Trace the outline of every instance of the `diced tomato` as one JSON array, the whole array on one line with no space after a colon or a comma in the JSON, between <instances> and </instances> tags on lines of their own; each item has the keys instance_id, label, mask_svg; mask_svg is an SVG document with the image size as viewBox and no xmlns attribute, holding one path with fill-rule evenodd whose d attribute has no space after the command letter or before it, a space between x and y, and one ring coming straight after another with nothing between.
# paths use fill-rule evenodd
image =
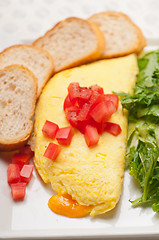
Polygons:
<instances>
[{"instance_id":1,"label":"diced tomato","mask_svg":"<svg viewBox=\"0 0 159 240\"><path fill-rule=\"evenodd\" d=\"M12 158L12 163L17 164L18 164L18 165L21 171L21 167L22 169L23 165L28 164L31 157L31 156L32 155L23 153L19 152L21 153L15 153Z\"/></svg>"},{"instance_id":2,"label":"diced tomato","mask_svg":"<svg viewBox=\"0 0 159 240\"><path fill-rule=\"evenodd\" d=\"M16 164L9 164L8 168L7 169L7 173L8 183L10 184L12 183L16 183L20 181L20 170L18 165Z\"/></svg>"},{"instance_id":3,"label":"diced tomato","mask_svg":"<svg viewBox=\"0 0 159 240\"><path fill-rule=\"evenodd\" d=\"M91 105L87 103L85 103L80 110L78 114L78 118L77 116L78 121L84 121L89 119L90 117L89 118L89 114L91 107Z\"/></svg>"},{"instance_id":4,"label":"diced tomato","mask_svg":"<svg viewBox=\"0 0 159 240\"><path fill-rule=\"evenodd\" d=\"M68 91L70 98L71 101L78 98L82 99L87 100L89 99L92 93L92 90L86 87L81 87L80 88L79 83L70 83L69 88L68 86Z\"/></svg>"},{"instance_id":5,"label":"diced tomato","mask_svg":"<svg viewBox=\"0 0 159 240\"><path fill-rule=\"evenodd\" d=\"M100 94L104 94L104 92L103 88L99 86L97 84L90 87L90 89L92 89L94 91L98 92Z\"/></svg>"},{"instance_id":6,"label":"diced tomato","mask_svg":"<svg viewBox=\"0 0 159 240\"><path fill-rule=\"evenodd\" d=\"M104 126L105 121L103 120L102 122L98 123L93 120L91 123L92 126L96 127L99 134L102 134L104 132L104 128L105 124Z\"/></svg>"},{"instance_id":7,"label":"diced tomato","mask_svg":"<svg viewBox=\"0 0 159 240\"><path fill-rule=\"evenodd\" d=\"M22 182L24 182L29 183L29 182L31 178L34 166L32 165L24 165L20 172L21 183Z\"/></svg>"},{"instance_id":8,"label":"diced tomato","mask_svg":"<svg viewBox=\"0 0 159 240\"><path fill-rule=\"evenodd\" d=\"M66 108L65 112L76 112L78 114L80 110L81 109L77 106L73 106Z\"/></svg>"},{"instance_id":9,"label":"diced tomato","mask_svg":"<svg viewBox=\"0 0 159 240\"><path fill-rule=\"evenodd\" d=\"M70 112L66 111L66 117L67 119L73 127L77 127L77 113L75 112Z\"/></svg>"},{"instance_id":10,"label":"diced tomato","mask_svg":"<svg viewBox=\"0 0 159 240\"><path fill-rule=\"evenodd\" d=\"M64 108L66 117L72 126L78 129L81 133L85 134L85 138L88 145L91 146L97 143L92 143L89 137L89 125L91 129L95 129L94 131L90 129L90 132L94 133L94 139L99 140L99 134L102 134L103 132L108 130L111 133L115 135L120 132L119 128L108 127L107 121L111 118L112 114L116 112L118 107L119 101L118 95L114 94L104 94L103 88L97 85L94 85L88 88L86 87L80 87L79 83L75 82L69 84L68 90L68 94L64 102Z\"/></svg>"},{"instance_id":11,"label":"diced tomato","mask_svg":"<svg viewBox=\"0 0 159 240\"><path fill-rule=\"evenodd\" d=\"M117 94L104 94L103 97L104 101L112 101L113 102L116 109L117 110L119 102L119 98Z\"/></svg>"},{"instance_id":12,"label":"diced tomato","mask_svg":"<svg viewBox=\"0 0 159 240\"><path fill-rule=\"evenodd\" d=\"M92 93L92 90L88 88L84 87L80 87L79 89L78 98L85 100L87 100L91 97Z\"/></svg>"},{"instance_id":13,"label":"diced tomato","mask_svg":"<svg viewBox=\"0 0 159 240\"><path fill-rule=\"evenodd\" d=\"M120 125L110 122L106 122L105 125L104 129L107 133L108 132L113 135L116 136L120 134L122 130L121 129Z\"/></svg>"},{"instance_id":14,"label":"diced tomato","mask_svg":"<svg viewBox=\"0 0 159 240\"><path fill-rule=\"evenodd\" d=\"M102 102L98 104L91 110L90 115L95 121L99 123L100 122L104 119L107 113L107 108L105 102Z\"/></svg>"},{"instance_id":15,"label":"diced tomato","mask_svg":"<svg viewBox=\"0 0 159 240\"><path fill-rule=\"evenodd\" d=\"M71 126L68 127L60 128L57 133L56 136L56 138L59 144L64 145L70 145L73 135L73 130Z\"/></svg>"},{"instance_id":16,"label":"diced tomato","mask_svg":"<svg viewBox=\"0 0 159 240\"><path fill-rule=\"evenodd\" d=\"M49 144L44 154L44 157L46 157L52 160L55 160L60 152L61 148L59 145L53 143L49 143Z\"/></svg>"},{"instance_id":17,"label":"diced tomato","mask_svg":"<svg viewBox=\"0 0 159 240\"><path fill-rule=\"evenodd\" d=\"M26 183L12 183L11 186L11 192L13 200L17 201L18 200L23 200L25 196L26 190Z\"/></svg>"},{"instance_id":18,"label":"diced tomato","mask_svg":"<svg viewBox=\"0 0 159 240\"><path fill-rule=\"evenodd\" d=\"M68 94L64 101L64 105L63 106L64 110L67 108L71 107L73 104L70 98L69 94Z\"/></svg>"},{"instance_id":19,"label":"diced tomato","mask_svg":"<svg viewBox=\"0 0 159 240\"><path fill-rule=\"evenodd\" d=\"M84 133L85 140L88 146L89 147L93 146L97 144L99 140L99 136L98 132L96 128L90 125L87 125L85 129L85 135Z\"/></svg>"},{"instance_id":20,"label":"diced tomato","mask_svg":"<svg viewBox=\"0 0 159 240\"><path fill-rule=\"evenodd\" d=\"M29 154L30 154L31 157L35 156L34 155L34 151L32 151L30 145L28 144L26 145L19 150L20 153Z\"/></svg>"},{"instance_id":21,"label":"diced tomato","mask_svg":"<svg viewBox=\"0 0 159 240\"><path fill-rule=\"evenodd\" d=\"M106 114L104 119L105 121L109 119L112 115L112 114L116 112L116 108L113 102L111 101L106 101L105 104L107 110L107 114Z\"/></svg>"},{"instance_id":22,"label":"diced tomato","mask_svg":"<svg viewBox=\"0 0 159 240\"><path fill-rule=\"evenodd\" d=\"M54 139L59 128L58 125L50 121L46 120L44 125L42 129L43 134L47 137L53 139Z\"/></svg>"},{"instance_id":23,"label":"diced tomato","mask_svg":"<svg viewBox=\"0 0 159 240\"><path fill-rule=\"evenodd\" d=\"M74 100L73 99L77 98L77 97L79 90L79 83L75 82L74 83L70 83L68 87L68 91L70 98L70 100Z\"/></svg>"}]
</instances>

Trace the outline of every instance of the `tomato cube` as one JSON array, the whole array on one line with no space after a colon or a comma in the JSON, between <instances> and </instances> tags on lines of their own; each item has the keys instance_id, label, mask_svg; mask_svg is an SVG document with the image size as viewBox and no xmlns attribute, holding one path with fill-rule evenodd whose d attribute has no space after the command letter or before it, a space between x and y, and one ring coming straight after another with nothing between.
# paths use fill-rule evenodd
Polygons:
<instances>
[{"instance_id":1,"label":"tomato cube","mask_svg":"<svg viewBox=\"0 0 159 240\"><path fill-rule=\"evenodd\" d=\"M68 88L68 91L71 101L76 99L78 98L82 99L87 100L89 99L92 93L92 90L89 88L85 87L81 87L80 88L79 83L71 83Z\"/></svg>"},{"instance_id":2,"label":"tomato cube","mask_svg":"<svg viewBox=\"0 0 159 240\"><path fill-rule=\"evenodd\" d=\"M109 119L112 115L112 114L116 112L116 107L112 101L106 101L105 104L107 111L107 112L104 119L105 121Z\"/></svg>"},{"instance_id":3,"label":"tomato cube","mask_svg":"<svg viewBox=\"0 0 159 240\"><path fill-rule=\"evenodd\" d=\"M74 83L70 83L68 87L68 91L70 98L70 100L72 100L76 98L77 98L79 90L79 83L75 82Z\"/></svg>"},{"instance_id":4,"label":"tomato cube","mask_svg":"<svg viewBox=\"0 0 159 240\"><path fill-rule=\"evenodd\" d=\"M82 106L82 107L78 114L78 118L77 116L78 121L84 121L89 119L90 118L89 114L91 106L90 104L86 103Z\"/></svg>"},{"instance_id":5,"label":"tomato cube","mask_svg":"<svg viewBox=\"0 0 159 240\"><path fill-rule=\"evenodd\" d=\"M7 169L7 173L8 183L10 184L12 183L16 183L20 181L20 170L18 165L16 164L9 164L8 168Z\"/></svg>"},{"instance_id":6,"label":"tomato cube","mask_svg":"<svg viewBox=\"0 0 159 240\"><path fill-rule=\"evenodd\" d=\"M116 136L120 134L122 130L121 129L120 125L110 122L106 122L105 125L104 129L107 133L108 132L113 135Z\"/></svg>"},{"instance_id":7,"label":"tomato cube","mask_svg":"<svg viewBox=\"0 0 159 240\"><path fill-rule=\"evenodd\" d=\"M44 157L46 157L52 160L55 160L57 157L61 149L62 148L58 145L53 143L49 143L49 144L44 154Z\"/></svg>"},{"instance_id":8,"label":"tomato cube","mask_svg":"<svg viewBox=\"0 0 159 240\"><path fill-rule=\"evenodd\" d=\"M18 165L20 169L24 166L22 165L28 164L31 157L31 156L32 155L23 153L19 152L21 153L15 153L12 158L12 163L17 164L18 164Z\"/></svg>"},{"instance_id":9,"label":"tomato cube","mask_svg":"<svg viewBox=\"0 0 159 240\"><path fill-rule=\"evenodd\" d=\"M23 200L25 196L26 190L26 183L12 183L11 186L11 192L13 200L17 201L18 200Z\"/></svg>"},{"instance_id":10,"label":"tomato cube","mask_svg":"<svg viewBox=\"0 0 159 240\"><path fill-rule=\"evenodd\" d=\"M112 101L116 109L117 110L119 102L119 98L117 94L104 94L103 97L104 101Z\"/></svg>"},{"instance_id":11,"label":"tomato cube","mask_svg":"<svg viewBox=\"0 0 159 240\"><path fill-rule=\"evenodd\" d=\"M63 108L65 112L65 109L70 107L73 106L73 103L70 98L69 94L68 94L64 101L64 103Z\"/></svg>"},{"instance_id":12,"label":"tomato cube","mask_svg":"<svg viewBox=\"0 0 159 240\"><path fill-rule=\"evenodd\" d=\"M50 121L46 120L44 125L42 129L43 134L47 137L53 139L54 139L59 128L58 125Z\"/></svg>"},{"instance_id":13,"label":"tomato cube","mask_svg":"<svg viewBox=\"0 0 159 240\"><path fill-rule=\"evenodd\" d=\"M98 92L100 94L104 94L104 92L103 88L99 86L97 84L90 87L90 89L92 89L94 91Z\"/></svg>"},{"instance_id":14,"label":"tomato cube","mask_svg":"<svg viewBox=\"0 0 159 240\"><path fill-rule=\"evenodd\" d=\"M31 178L34 166L32 165L24 165L20 172L21 183L22 182L24 182L29 183L29 182Z\"/></svg>"},{"instance_id":15,"label":"tomato cube","mask_svg":"<svg viewBox=\"0 0 159 240\"><path fill-rule=\"evenodd\" d=\"M30 154L30 157L33 157L34 155L34 153L31 149L30 145L28 144L26 145L19 150L20 153L29 154Z\"/></svg>"},{"instance_id":16,"label":"tomato cube","mask_svg":"<svg viewBox=\"0 0 159 240\"><path fill-rule=\"evenodd\" d=\"M91 96L92 94L92 90L86 87L80 87L79 89L78 98L82 99L87 101Z\"/></svg>"},{"instance_id":17,"label":"tomato cube","mask_svg":"<svg viewBox=\"0 0 159 240\"><path fill-rule=\"evenodd\" d=\"M90 115L95 121L99 123L100 122L104 119L108 112L107 113L107 108L105 102L102 102L98 104L91 110Z\"/></svg>"},{"instance_id":18,"label":"tomato cube","mask_svg":"<svg viewBox=\"0 0 159 240\"><path fill-rule=\"evenodd\" d=\"M86 143L88 146L89 147L93 146L97 144L99 140L99 136L98 132L96 128L90 125L88 125L85 127L85 131L84 135Z\"/></svg>"},{"instance_id":19,"label":"tomato cube","mask_svg":"<svg viewBox=\"0 0 159 240\"><path fill-rule=\"evenodd\" d=\"M66 111L66 117L67 119L73 127L76 127L77 125L77 112L72 112Z\"/></svg>"},{"instance_id":20,"label":"tomato cube","mask_svg":"<svg viewBox=\"0 0 159 240\"><path fill-rule=\"evenodd\" d=\"M68 127L60 128L57 133L56 136L56 138L59 144L64 145L70 145L73 135L73 131L71 126Z\"/></svg>"}]
</instances>

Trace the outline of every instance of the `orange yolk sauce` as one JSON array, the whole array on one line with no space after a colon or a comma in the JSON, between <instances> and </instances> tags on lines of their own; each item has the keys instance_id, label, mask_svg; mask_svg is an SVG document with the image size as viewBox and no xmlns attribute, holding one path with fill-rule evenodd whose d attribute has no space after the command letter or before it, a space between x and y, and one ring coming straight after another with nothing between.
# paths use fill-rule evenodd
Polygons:
<instances>
[{"instance_id":1,"label":"orange yolk sauce","mask_svg":"<svg viewBox=\"0 0 159 240\"><path fill-rule=\"evenodd\" d=\"M93 206L90 206L80 205L77 201L72 199L72 197L68 194L58 194L53 196L49 199L48 204L49 208L55 213L58 214L63 215L70 218L78 218L86 216L91 211L92 207Z\"/></svg>"}]
</instances>

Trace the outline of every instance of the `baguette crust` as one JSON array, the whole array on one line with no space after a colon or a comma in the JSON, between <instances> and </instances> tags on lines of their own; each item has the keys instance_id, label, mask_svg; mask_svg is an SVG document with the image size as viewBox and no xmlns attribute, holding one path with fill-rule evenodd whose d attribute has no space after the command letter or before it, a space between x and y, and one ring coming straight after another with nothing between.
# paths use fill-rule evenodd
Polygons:
<instances>
[{"instance_id":1,"label":"baguette crust","mask_svg":"<svg viewBox=\"0 0 159 240\"><path fill-rule=\"evenodd\" d=\"M103 12L92 15L89 19L89 20L93 22L102 30L102 27L100 26L104 26L104 23L101 22L98 18L102 16L106 16L114 19L114 21L118 21L119 18L121 18L126 22L128 23L131 28L134 32L135 35L134 40L129 48L125 49L124 45L123 43L123 47L122 51L119 49L115 52L108 51L106 47L106 49L103 53L102 59L108 58L119 57L127 55L133 53L137 53L142 50L146 43L146 41L143 35L141 30L126 14L119 12L109 11L105 11L107 12ZM107 30L104 31L106 31L105 36L105 38L108 44L107 34L109 34L110 34L109 36L111 39L111 34L113 35L115 33L108 33L107 32ZM122 41L122 31L121 33L121 38L120 36L116 36L117 38L120 37ZM125 32L128 32L128 29L126 29ZM111 32L111 30L112 29L107 29L110 30L110 31ZM98 22L100 21L100 23ZM109 28L109 25L108 27ZM111 25L110 27L111 28Z\"/></svg>"},{"instance_id":2,"label":"baguette crust","mask_svg":"<svg viewBox=\"0 0 159 240\"><path fill-rule=\"evenodd\" d=\"M32 92L31 101L32 105L29 104L29 114L27 117L22 113L15 108L13 113L12 116L11 116L9 112L6 112L5 108L3 106L2 99L4 98L0 98L0 104L1 102L0 109L1 107L0 126L0 151L12 151L17 149L24 145L28 140L32 132L33 127L33 123L32 118L34 114L35 106L37 98L37 79L31 71L22 65L18 65L16 64L14 65L8 66L1 70L0 71L0 88L3 94L4 87L3 86L4 82L2 78L5 76L5 83L6 87L7 85L12 87L12 83L11 81L14 77L14 85L16 86L14 90L13 88L10 95L5 96L6 105L5 107L9 106L10 96L11 94L11 97L13 92L14 96L17 93L14 93L17 86L17 78L19 82L19 72L22 79L23 78L23 73L25 77L25 81L26 81L30 82L26 85L31 87L30 88ZM14 113L16 116L13 118L17 117L17 121L25 125L27 125L26 129L22 130L19 134L14 134L14 130L11 129L10 132L7 128L10 126L5 126L9 121L13 121L9 117L13 117ZM14 107L17 107L17 106L15 106L15 102L18 104L19 101L23 100L27 103L28 99L23 99L24 97L24 92L25 88L23 88L24 83L22 81L21 85L20 92L22 89L23 93L20 100L19 96L17 100L17 102L13 99L14 105ZM18 112L18 116L22 116L18 119L16 114ZM11 73L11 78L8 77L9 73ZM15 72L17 71L17 77L15 73ZM4 129L7 129L6 133ZM18 124L16 121L15 125ZM17 125L17 130L19 130ZM10 135L11 130L12 132ZM20 87L19 84L18 87Z\"/></svg>"},{"instance_id":3,"label":"baguette crust","mask_svg":"<svg viewBox=\"0 0 159 240\"><path fill-rule=\"evenodd\" d=\"M26 67L33 72L35 76L38 80L38 86L37 97L39 97L43 88L54 72L54 62L52 57L50 53L44 49L36 46L20 44L18 44L7 48L3 50L0 54L0 69L2 69L7 66L16 64L25 66ZM42 55L45 59L43 60L48 60L49 64L47 64L47 70L42 66L41 65L41 59ZM45 70L45 73L41 79L41 75L37 73L37 71L35 67L39 69L39 72ZM30 55L30 59L24 55L26 50L29 50ZM34 62L34 57L36 57L37 55L36 62ZM18 56L16 59L16 54L18 54Z\"/></svg>"},{"instance_id":4,"label":"baguette crust","mask_svg":"<svg viewBox=\"0 0 159 240\"><path fill-rule=\"evenodd\" d=\"M50 51L50 54L53 56L55 64L55 72L59 72L66 69L80 65L86 63L96 60L100 58L102 53L105 49L105 41L103 33L100 30L96 25L88 20L86 20L79 18L73 17L71 17L59 22L51 29L45 33L45 35L39 38L33 42L33 45L39 46L44 48L48 51ZM85 25L89 26L89 31L94 35L96 39L96 43L94 45L94 49L93 49L87 53L83 52L83 56L81 57L77 56L76 59L72 59L72 61L66 63L62 66L58 66L56 59L56 56L58 59L58 51L56 55L55 52L55 47L53 46L49 47L46 41L49 37L52 39L48 39L53 42L54 42L54 38L56 37L56 32L60 30L60 29L64 29L65 31L65 27L71 22L75 22ZM67 58L69 54L65 53L65 58ZM71 52L71 49L67 49L67 52ZM78 32L80 32L80 29L78 29ZM73 38L70 40L72 40L74 44ZM76 41L76 45L78 46L78 44ZM64 33L67 34L67 32ZM58 40L60 39L55 39ZM89 44L88 47L89 49Z\"/></svg>"}]
</instances>

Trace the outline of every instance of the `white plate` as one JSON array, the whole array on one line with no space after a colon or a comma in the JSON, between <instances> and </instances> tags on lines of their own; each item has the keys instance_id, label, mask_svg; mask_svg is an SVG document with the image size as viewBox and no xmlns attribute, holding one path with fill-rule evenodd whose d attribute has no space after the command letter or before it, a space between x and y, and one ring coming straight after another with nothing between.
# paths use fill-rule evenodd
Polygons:
<instances>
[{"instance_id":1,"label":"white plate","mask_svg":"<svg viewBox=\"0 0 159 240\"><path fill-rule=\"evenodd\" d=\"M159 236L159 216L153 212L151 208L132 208L129 199L134 199L138 197L139 192L128 172L125 172L125 177L122 195L119 203L114 210L101 216L93 218L89 217L78 219L71 219L61 216L55 214L48 208L47 204L48 200L53 194L50 184L46 185L42 182L35 169L34 168L33 177L27 188L27 192L25 200L21 202L14 202L11 197L10 193L10 189L7 183L7 178L6 171L12 154L5 153L1 153L0 166L0 238L20 238L24 237L33 238L33 237L40 238L52 238L52 239L72 237L103 237L107 238L141 236ZM145 49L150 50L156 49L159 40L148 40L149 46Z\"/></svg>"},{"instance_id":2,"label":"white plate","mask_svg":"<svg viewBox=\"0 0 159 240\"><path fill-rule=\"evenodd\" d=\"M121 237L129 238L130 237L159 237L159 216L153 212L151 208L132 208L129 199L135 199L139 193L127 171L125 174L123 192L119 203L113 211L98 217L94 218L87 217L79 219L71 219L61 216L55 214L48 208L47 204L48 200L53 194L50 185L44 185L35 170L34 170L32 179L27 188L27 192L25 200L21 202L13 202L10 193L10 189L7 183L7 177L6 172L10 159L11 155L0 153L0 238L39 238L43 239L49 238L53 239L62 238L97 238L101 237L114 239ZM82 17L86 17L97 11L108 10L122 10L132 16L138 13L132 5L130 1L124 1L126 4L121 3L121 9L118 0L111 1L112 6L108 0L90 1L86 0L74 1L70 0L66 1L47 0L45 1L17 0L13 1L9 0L0 0L0 16L1 20L0 39L0 50L16 43L30 43L45 32L54 23L59 20L72 15ZM145 50L151 50L156 49L159 45L159 39L154 37L154 35L148 34L154 38L148 40L148 46ZM150 33L150 29L146 25L144 33ZM148 1L144 1L144 9L149 6ZM136 22L140 24L140 12ZM53 15L49 15L52 10ZM155 8L153 13L155 14ZM151 18L148 20L151 22Z\"/></svg>"}]
</instances>

